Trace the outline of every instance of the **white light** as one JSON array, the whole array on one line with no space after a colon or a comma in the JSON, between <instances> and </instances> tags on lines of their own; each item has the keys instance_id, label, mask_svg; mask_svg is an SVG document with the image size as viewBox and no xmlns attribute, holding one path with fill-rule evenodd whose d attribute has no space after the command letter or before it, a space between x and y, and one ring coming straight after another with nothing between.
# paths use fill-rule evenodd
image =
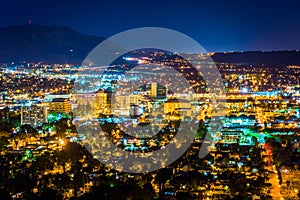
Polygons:
<instances>
[{"instance_id":1,"label":"white light","mask_svg":"<svg viewBox=\"0 0 300 200\"><path fill-rule=\"evenodd\" d=\"M245 93L249 92L248 91L248 89L246 88L242 88L242 92Z\"/></svg>"}]
</instances>

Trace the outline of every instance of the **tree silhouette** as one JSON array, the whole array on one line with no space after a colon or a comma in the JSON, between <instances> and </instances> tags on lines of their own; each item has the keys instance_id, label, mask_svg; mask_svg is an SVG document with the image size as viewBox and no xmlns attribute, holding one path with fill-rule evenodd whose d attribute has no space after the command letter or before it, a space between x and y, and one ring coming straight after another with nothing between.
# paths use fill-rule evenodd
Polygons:
<instances>
[{"instance_id":1,"label":"tree silhouette","mask_svg":"<svg viewBox=\"0 0 300 200\"><path fill-rule=\"evenodd\" d=\"M48 187L44 188L41 194L40 200L41 199L42 200L51 200L55 199L57 200L61 199L61 198L58 193L58 191Z\"/></svg>"},{"instance_id":2,"label":"tree silhouette","mask_svg":"<svg viewBox=\"0 0 300 200\"><path fill-rule=\"evenodd\" d=\"M167 180L171 179L172 172L171 170L173 169L167 168L162 168L164 169L160 169L157 173L157 174L155 178L155 182L159 184L159 191L160 195L162 195L162 191L163 192L165 188L165 184Z\"/></svg>"}]
</instances>

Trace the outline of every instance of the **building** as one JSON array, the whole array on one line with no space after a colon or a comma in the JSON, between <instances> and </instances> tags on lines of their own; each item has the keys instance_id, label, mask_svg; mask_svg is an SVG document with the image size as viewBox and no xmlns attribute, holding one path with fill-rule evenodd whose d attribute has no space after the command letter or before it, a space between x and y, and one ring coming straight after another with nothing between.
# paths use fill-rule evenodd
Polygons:
<instances>
[{"instance_id":1,"label":"building","mask_svg":"<svg viewBox=\"0 0 300 200\"><path fill-rule=\"evenodd\" d=\"M131 104L130 106L130 110L129 113L130 111L130 116L133 117L137 117L141 115L145 112L145 108L135 104Z\"/></svg>"},{"instance_id":2,"label":"building","mask_svg":"<svg viewBox=\"0 0 300 200\"><path fill-rule=\"evenodd\" d=\"M70 100L67 98L55 98L50 102L48 102L48 106L49 108L48 110L49 112L53 111L52 112L69 113L71 112L71 108L72 108Z\"/></svg>"},{"instance_id":3,"label":"building","mask_svg":"<svg viewBox=\"0 0 300 200\"><path fill-rule=\"evenodd\" d=\"M221 136L223 143L231 144L232 143L237 143L240 139L243 134L243 131L239 130L222 130L221 132Z\"/></svg>"},{"instance_id":4,"label":"building","mask_svg":"<svg viewBox=\"0 0 300 200\"><path fill-rule=\"evenodd\" d=\"M126 95L115 96L113 104L113 112L116 114L122 115L129 116L132 111L133 108L132 105L140 105L140 95L136 94L130 94L132 95L124 96Z\"/></svg>"},{"instance_id":5,"label":"building","mask_svg":"<svg viewBox=\"0 0 300 200\"><path fill-rule=\"evenodd\" d=\"M110 108L111 106L111 102L112 94L111 92L103 91L99 91L96 93L79 93L73 94L72 99L73 104L79 106L88 107L93 110L98 111L102 110L106 108Z\"/></svg>"},{"instance_id":6,"label":"building","mask_svg":"<svg viewBox=\"0 0 300 200\"><path fill-rule=\"evenodd\" d=\"M47 101L51 101L56 98L71 98L71 95L69 94L56 94L46 93L46 95L45 99L47 99Z\"/></svg>"},{"instance_id":7,"label":"building","mask_svg":"<svg viewBox=\"0 0 300 200\"><path fill-rule=\"evenodd\" d=\"M166 87L165 87L161 85L156 83L157 82L152 82L151 84L150 93L150 97L154 99L162 99L166 98Z\"/></svg>"},{"instance_id":8,"label":"building","mask_svg":"<svg viewBox=\"0 0 300 200\"><path fill-rule=\"evenodd\" d=\"M21 109L21 125L28 124L32 126L32 127L36 127L43 124L43 123L47 123L48 114L46 106L36 105L33 105L29 106L22 106Z\"/></svg>"},{"instance_id":9,"label":"building","mask_svg":"<svg viewBox=\"0 0 300 200\"><path fill-rule=\"evenodd\" d=\"M96 103L95 107L99 107L100 109L105 107L109 107L111 106L111 102L112 94L113 93L109 92L100 91L96 93L96 100L95 104Z\"/></svg>"},{"instance_id":10,"label":"building","mask_svg":"<svg viewBox=\"0 0 300 200\"><path fill-rule=\"evenodd\" d=\"M164 102L164 113L166 114L170 113L170 114L174 113L180 115L178 116L183 117L187 116L191 117L192 113L192 109L191 102L186 100L180 99L169 99L168 101Z\"/></svg>"},{"instance_id":11,"label":"building","mask_svg":"<svg viewBox=\"0 0 300 200\"><path fill-rule=\"evenodd\" d=\"M8 106L7 106L4 104L0 104L0 122L6 121L9 120L9 110Z\"/></svg>"},{"instance_id":12,"label":"building","mask_svg":"<svg viewBox=\"0 0 300 200\"><path fill-rule=\"evenodd\" d=\"M152 84L151 82L151 97L153 98L157 98L157 83L153 82Z\"/></svg>"}]
</instances>

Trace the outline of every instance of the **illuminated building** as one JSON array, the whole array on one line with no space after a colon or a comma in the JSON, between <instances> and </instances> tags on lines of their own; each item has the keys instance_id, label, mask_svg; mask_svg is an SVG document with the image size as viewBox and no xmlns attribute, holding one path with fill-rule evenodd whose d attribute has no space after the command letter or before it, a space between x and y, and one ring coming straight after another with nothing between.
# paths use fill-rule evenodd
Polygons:
<instances>
[{"instance_id":1,"label":"illuminated building","mask_svg":"<svg viewBox=\"0 0 300 200\"><path fill-rule=\"evenodd\" d=\"M192 111L191 107L191 103L189 101L181 99L180 100L176 99L170 99L164 103L164 113L168 114L169 113L174 113L179 115L183 117L186 116L191 116Z\"/></svg>"},{"instance_id":2,"label":"illuminated building","mask_svg":"<svg viewBox=\"0 0 300 200\"><path fill-rule=\"evenodd\" d=\"M115 102L113 103L113 107L114 113L118 113L122 115L129 115L130 103L130 96L116 96L115 98Z\"/></svg>"},{"instance_id":3,"label":"illuminated building","mask_svg":"<svg viewBox=\"0 0 300 200\"><path fill-rule=\"evenodd\" d=\"M91 109L97 110L102 109L106 107L110 107L111 106L111 102L112 92L100 91L96 93L78 93L73 95L74 101L74 103L80 105L87 106L87 105L91 107Z\"/></svg>"},{"instance_id":4,"label":"illuminated building","mask_svg":"<svg viewBox=\"0 0 300 200\"><path fill-rule=\"evenodd\" d=\"M161 85L156 83L157 82L153 82L151 83L150 94L151 98L158 99L162 99L166 98L166 87L165 87Z\"/></svg>"},{"instance_id":5,"label":"illuminated building","mask_svg":"<svg viewBox=\"0 0 300 200\"><path fill-rule=\"evenodd\" d=\"M1 104L0 107L0 122L1 122L5 121L9 119L9 110L8 106L4 105L6 104Z\"/></svg>"},{"instance_id":6,"label":"illuminated building","mask_svg":"<svg viewBox=\"0 0 300 200\"><path fill-rule=\"evenodd\" d=\"M97 105L101 107L100 108L106 107L110 107L111 105L111 103L112 93L108 91L100 91L99 93L98 91L96 95L97 99Z\"/></svg>"},{"instance_id":7,"label":"illuminated building","mask_svg":"<svg viewBox=\"0 0 300 200\"><path fill-rule=\"evenodd\" d=\"M151 82L151 97L153 98L157 98L157 83L153 82L152 84Z\"/></svg>"},{"instance_id":8,"label":"illuminated building","mask_svg":"<svg viewBox=\"0 0 300 200\"><path fill-rule=\"evenodd\" d=\"M71 110L71 104L68 98L55 98L50 102L48 102L49 111L65 113L69 113Z\"/></svg>"},{"instance_id":9,"label":"illuminated building","mask_svg":"<svg viewBox=\"0 0 300 200\"><path fill-rule=\"evenodd\" d=\"M46 99L50 101L51 101L56 98L69 98L72 96L69 94L46 94Z\"/></svg>"},{"instance_id":10,"label":"illuminated building","mask_svg":"<svg viewBox=\"0 0 300 200\"><path fill-rule=\"evenodd\" d=\"M223 130L221 133L221 135L223 143L237 143L241 136L242 136L243 132L244 131L234 130Z\"/></svg>"},{"instance_id":11,"label":"illuminated building","mask_svg":"<svg viewBox=\"0 0 300 200\"><path fill-rule=\"evenodd\" d=\"M139 116L143 114L145 110L144 108L139 106L140 105L131 104L130 107L130 116L135 117Z\"/></svg>"},{"instance_id":12,"label":"illuminated building","mask_svg":"<svg viewBox=\"0 0 300 200\"><path fill-rule=\"evenodd\" d=\"M127 117L130 113L130 105L139 105L139 95L133 94L132 95L126 96L117 96L115 97L115 101L113 107L115 113L118 113L122 115L127 115Z\"/></svg>"},{"instance_id":13,"label":"illuminated building","mask_svg":"<svg viewBox=\"0 0 300 200\"><path fill-rule=\"evenodd\" d=\"M32 127L36 127L43 124L43 123L47 123L48 112L47 111L47 107L39 105L32 105L30 106L25 106L21 107L21 125L28 124L32 126Z\"/></svg>"}]
</instances>

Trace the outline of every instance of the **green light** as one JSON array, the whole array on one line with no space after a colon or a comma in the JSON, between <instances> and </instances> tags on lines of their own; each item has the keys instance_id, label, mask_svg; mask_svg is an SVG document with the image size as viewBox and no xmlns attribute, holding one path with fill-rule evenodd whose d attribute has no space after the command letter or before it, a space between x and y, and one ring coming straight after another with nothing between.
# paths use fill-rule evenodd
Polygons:
<instances>
[{"instance_id":1,"label":"green light","mask_svg":"<svg viewBox=\"0 0 300 200\"><path fill-rule=\"evenodd\" d=\"M114 184L112 183L110 183L110 187L114 187Z\"/></svg>"},{"instance_id":2,"label":"green light","mask_svg":"<svg viewBox=\"0 0 300 200\"><path fill-rule=\"evenodd\" d=\"M29 158L30 158L31 151L30 150L26 150L26 157Z\"/></svg>"}]
</instances>

